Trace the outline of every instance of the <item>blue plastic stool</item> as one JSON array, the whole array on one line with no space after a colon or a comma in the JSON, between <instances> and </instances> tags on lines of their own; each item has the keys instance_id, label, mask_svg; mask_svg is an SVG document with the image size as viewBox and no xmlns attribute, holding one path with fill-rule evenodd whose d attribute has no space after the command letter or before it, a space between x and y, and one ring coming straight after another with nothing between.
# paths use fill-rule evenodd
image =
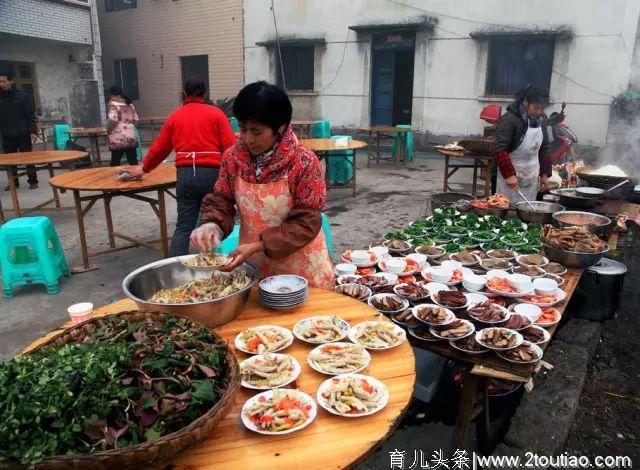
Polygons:
<instances>
[{"instance_id":1,"label":"blue plastic stool","mask_svg":"<svg viewBox=\"0 0 640 470\"><path fill-rule=\"evenodd\" d=\"M331 130L329 121L325 120L321 120L316 122L312 124L311 129L311 138L331 138Z\"/></svg>"},{"instance_id":2,"label":"blue plastic stool","mask_svg":"<svg viewBox=\"0 0 640 470\"><path fill-rule=\"evenodd\" d=\"M139 135L138 130L135 126L134 128L134 133L138 143L138 145L136 149L136 155L139 162L142 162L143 155L142 154L142 142Z\"/></svg>"},{"instance_id":3,"label":"blue plastic stool","mask_svg":"<svg viewBox=\"0 0 640 470\"><path fill-rule=\"evenodd\" d=\"M334 259L333 258L334 253L333 252L333 248L331 230L329 221L326 215L322 212L322 228L325 238L326 243L330 258Z\"/></svg>"},{"instance_id":4,"label":"blue plastic stool","mask_svg":"<svg viewBox=\"0 0 640 470\"><path fill-rule=\"evenodd\" d=\"M0 228L0 265L2 269L3 288L4 296L9 298L13 297L13 287L19 285L44 284L49 294L59 293L58 281L61 276L70 276L70 270L58 237L52 222L47 217L39 216L37 217L25 217L12 219Z\"/></svg>"},{"instance_id":5,"label":"blue plastic stool","mask_svg":"<svg viewBox=\"0 0 640 470\"><path fill-rule=\"evenodd\" d=\"M53 132L54 144L56 150L65 150L67 143L70 139L70 135L64 131L71 130L71 126L67 124L55 124L53 128Z\"/></svg>"},{"instance_id":6,"label":"blue plastic stool","mask_svg":"<svg viewBox=\"0 0 640 470\"><path fill-rule=\"evenodd\" d=\"M412 161L414 157L414 149L413 132L406 132L405 150L405 161ZM396 133L393 140L392 149L392 153L394 156L397 150L398 152L398 142L400 142L400 134ZM395 127L402 128L411 128L411 125L398 125Z\"/></svg>"},{"instance_id":7,"label":"blue plastic stool","mask_svg":"<svg viewBox=\"0 0 640 470\"><path fill-rule=\"evenodd\" d=\"M237 248L239 244L240 227L239 225L235 225L233 230L230 235L223 240L220 247L216 248L215 252L221 254L229 254Z\"/></svg>"},{"instance_id":8,"label":"blue plastic stool","mask_svg":"<svg viewBox=\"0 0 640 470\"><path fill-rule=\"evenodd\" d=\"M333 184L345 184L353 178L353 150L344 150L342 151L333 151L328 153L327 163L329 175L329 182ZM345 136L337 135L330 138L334 140L345 137L350 141L353 137L349 136Z\"/></svg>"},{"instance_id":9,"label":"blue plastic stool","mask_svg":"<svg viewBox=\"0 0 640 470\"><path fill-rule=\"evenodd\" d=\"M229 117L229 122L234 132L238 132L239 130L239 126L238 121L235 117L231 117L230 119Z\"/></svg>"}]
</instances>

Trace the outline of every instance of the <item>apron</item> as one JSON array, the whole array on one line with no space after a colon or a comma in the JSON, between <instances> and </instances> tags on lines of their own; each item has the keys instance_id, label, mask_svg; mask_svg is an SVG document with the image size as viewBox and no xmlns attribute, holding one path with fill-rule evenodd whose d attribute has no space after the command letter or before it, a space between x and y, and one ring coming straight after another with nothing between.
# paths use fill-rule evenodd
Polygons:
<instances>
[{"instance_id":1,"label":"apron","mask_svg":"<svg viewBox=\"0 0 640 470\"><path fill-rule=\"evenodd\" d=\"M294 205L287 178L274 182L262 184L248 183L237 176L235 184L235 201L241 216L239 243L242 244L260 241L260 235L265 229L279 226L286 218ZM284 259L271 260L262 252L253 255L250 260L260 268L262 277L280 274L293 274L301 276L307 279L310 286L333 290L335 281L332 263L328 251L323 231L321 229L315 239L307 245Z\"/></svg>"},{"instance_id":2,"label":"apron","mask_svg":"<svg viewBox=\"0 0 640 470\"><path fill-rule=\"evenodd\" d=\"M187 159L192 159L193 176L196 176L196 159L198 155L222 155L222 152L212 151L180 151L176 153L176 160L178 155L183 155Z\"/></svg>"},{"instance_id":3,"label":"apron","mask_svg":"<svg viewBox=\"0 0 640 470\"><path fill-rule=\"evenodd\" d=\"M520 190L525 197L530 201L534 201L537 196L539 185L539 174L540 168L538 154L543 140L542 127L533 128L529 127L521 143L515 150L510 153L511 160L515 168ZM508 187L500 172L498 170L496 192L504 194L512 204L523 200L517 192Z\"/></svg>"}]
</instances>

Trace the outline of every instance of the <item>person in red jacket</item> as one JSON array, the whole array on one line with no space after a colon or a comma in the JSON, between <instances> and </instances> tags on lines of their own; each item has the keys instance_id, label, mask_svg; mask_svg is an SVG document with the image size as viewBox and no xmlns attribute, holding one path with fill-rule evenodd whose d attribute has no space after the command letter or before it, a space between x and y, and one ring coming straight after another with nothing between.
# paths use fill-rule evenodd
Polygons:
<instances>
[{"instance_id":1,"label":"person in red jacket","mask_svg":"<svg viewBox=\"0 0 640 470\"><path fill-rule=\"evenodd\" d=\"M131 170L133 176L142 177L157 167L174 150L176 155L175 162L177 169L177 222L170 248L171 257L188 254L190 234L195 227L203 198L209 193L217 180L222 154L236 142L236 137L225 114L218 108L205 102L206 86L202 80L190 79L185 82L183 105L170 114L163 126L158 137L152 144L140 168Z\"/></svg>"}]
</instances>

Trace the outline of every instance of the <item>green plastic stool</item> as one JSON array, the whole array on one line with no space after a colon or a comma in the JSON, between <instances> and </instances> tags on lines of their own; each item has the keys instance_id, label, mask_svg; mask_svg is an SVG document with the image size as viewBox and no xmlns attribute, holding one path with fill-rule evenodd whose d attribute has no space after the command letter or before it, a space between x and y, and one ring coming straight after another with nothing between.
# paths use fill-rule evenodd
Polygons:
<instances>
[{"instance_id":1,"label":"green plastic stool","mask_svg":"<svg viewBox=\"0 0 640 470\"><path fill-rule=\"evenodd\" d=\"M322 228L324 233L327 246L330 258L333 259L333 248L331 230L329 221L326 215L322 212Z\"/></svg>"},{"instance_id":2,"label":"green plastic stool","mask_svg":"<svg viewBox=\"0 0 640 470\"><path fill-rule=\"evenodd\" d=\"M134 133L138 143L136 150L136 155L139 162L142 162L143 157L142 152L142 142L139 135L138 130L135 126L134 129Z\"/></svg>"},{"instance_id":3,"label":"green plastic stool","mask_svg":"<svg viewBox=\"0 0 640 470\"><path fill-rule=\"evenodd\" d=\"M325 120L321 120L316 122L312 124L311 129L311 138L331 138L331 130L329 121Z\"/></svg>"},{"instance_id":4,"label":"green plastic stool","mask_svg":"<svg viewBox=\"0 0 640 470\"><path fill-rule=\"evenodd\" d=\"M68 134L64 131L71 130L71 126L67 124L55 124L53 128L53 134L55 150L66 150L67 143L70 139L70 134Z\"/></svg>"},{"instance_id":5,"label":"green plastic stool","mask_svg":"<svg viewBox=\"0 0 640 470\"><path fill-rule=\"evenodd\" d=\"M25 217L12 219L0 228L0 265L2 269L3 288L4 296L9 298L13 297L13 287L19 285L44 284L49 295L60 292L58 282L60 277L70 275L70 270L57 234L51 220L45 216L38 217Z\"/></svg>"},{"instance_id":6,"label":"green plastic stool","mask_svg":"<svg viewBox=\"0 0 640 470\"><path fill-rule=\"evenodd\" d=\"M406 132L405 153L405 160L412 161L414 157L414 151L413 132ZM392 154L395 155L400 137L400 133L395 133L392 146ZM398 125L395 127L402 128L411 128L411 125Z\"/></svg>"},{"instance_id":7,"label":"green plastic stool","mask_svg":"<svg viewBox=\"0 0 640 470\"><path fill-rule=\"evenodd\" d=\"M328 162L329 182L332 184L345 184L353 178L353 150L344 150L342 151L337 151L329 152L327 162ZM350 141L353 137L349 136L345 136L337 135L330 138L334 140L345 137Z\"/></svg>"},{"instance_id":8,"label":"green plastic stool","mask_svg":"<svg viewBox=\"0 0 640 470\"><path fill-rule=\"evenodd\" d=\"M238 132L239 130L239 126L238 121L235 117L231 117L230 119L229 117L229 122L234 132Z\"/></svg>"},{"instance_id":9,"label":"green plastic stool","mask_svg":"<svg viewBox=\"0 0 640 470\"><path fill-rule=\"evenodd\" d=\"M230 235L223 240L220 247L216 248L215 252L221 254L229 254L237 248L239 244L240 227L239 225L235 225L233 230Z\"/></svg>"}]
</instances>

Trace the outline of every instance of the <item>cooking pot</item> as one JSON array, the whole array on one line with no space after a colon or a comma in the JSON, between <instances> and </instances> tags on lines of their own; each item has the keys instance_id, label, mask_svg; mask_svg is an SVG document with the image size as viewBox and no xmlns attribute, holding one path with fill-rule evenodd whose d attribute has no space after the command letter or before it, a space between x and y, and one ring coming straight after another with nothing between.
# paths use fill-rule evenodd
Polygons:
<instances>
[{"instance_id":1,"label":"cooking pot","mask_svg":"<svg viewBox=\"0 0 640 470\"><path fill-rule=\"evenodd\" d=\"M597 321L601 321L613 319L620 305L622 291L627 268L623 263L607 258L603 258L596 264L588 268L584 272L572 298L567 308L575 317Z\"/></svg>"}]
</instances>

